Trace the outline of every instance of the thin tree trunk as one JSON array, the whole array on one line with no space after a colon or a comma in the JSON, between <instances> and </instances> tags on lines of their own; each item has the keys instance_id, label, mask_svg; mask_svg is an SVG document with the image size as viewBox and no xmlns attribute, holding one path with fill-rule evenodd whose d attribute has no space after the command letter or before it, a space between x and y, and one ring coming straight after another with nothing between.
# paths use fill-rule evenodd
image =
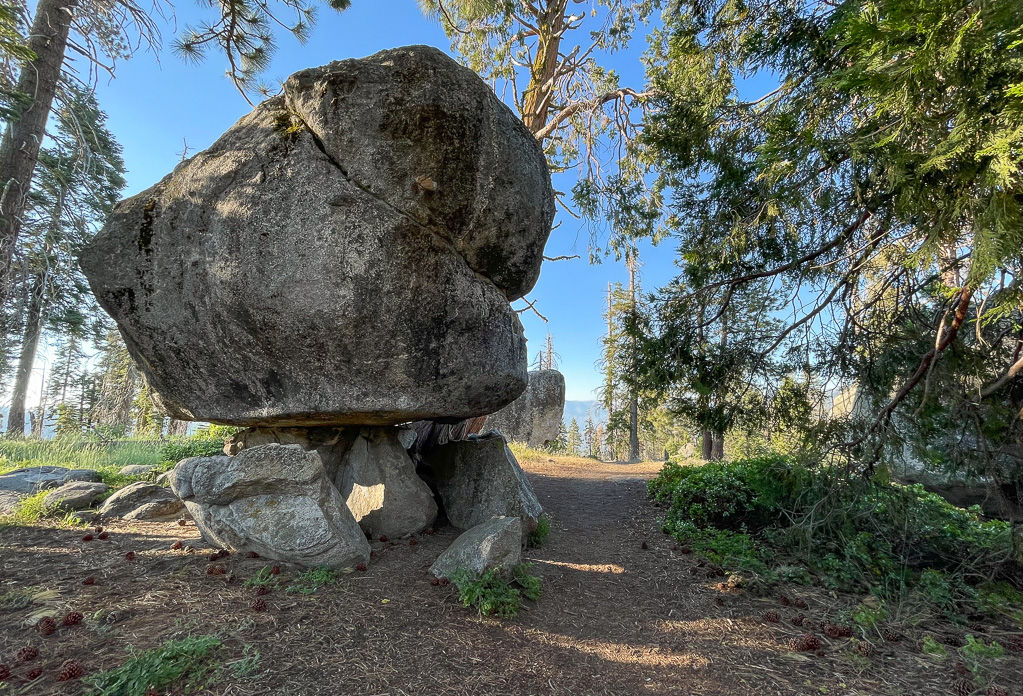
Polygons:
<instances>
[{"instance_id":1,"label":"thin tree trunk","mask_svg":"<svg viewBox=\"0 0 1023 696\"><path fill-rule=\"evenodd\" d=\"M12 258L20 232L28 194L62 67L70 28L71 13L76 0L39 0L28 40L28 47L36 56L21 69L16 90L29 96L33 101L8 126L0 143L0 307L5 304L10 292Z\"/></svg>"},{"instance_id":2,"label":"thin tree trunk","mask_svg":"<svg viewBox=\"0 0 1023 696\"><path fill-rule=\"evenodd\" d=\"M168 425L167 432L167 437L174 437L185 436L191 423L190 421L179 420L171 418Z\"/></svg>"},{"instance_id":3,"label":"thin tree trunk","mask_svg":"<svg viewBox=\"0 0 1023 696\"><path fill-rule=\"evenodd\" d=\"M559 67L561 38L567 4L567 0L553 0L538 18L538 35L537 52L530 70L530 81L523 95L521 117L525 126L534 134L540 131L546 124L556 81L555 76Z\"/></svg>"},{"instance_id":4,"label":"thin tree trunk","mask_svg":"<svg viewBox=\"0 0 1023 696\"><path fill-rule=\"evenodd\" d=\"M724 443L723 434L713 433L711 440L711 454L710 459L714 461L721 461L724 457Z\"/></svg>"},{"instance_id":5,"label":"thin tree trunk","mask_svg":"<svg viewBox=\"0 0 1023 696\"><path fill-rule=\"evenodd\" d=\"M29 293L29 300L25 325L25 329L15 381L13 386L11 403L8 420L7 437L25 437L25 403L42 328L42 320L45 292L45 273L35 273Z\"/></svg>"},{"instance_id":6,"label":"thin tree trunk","mask_svg":"<svg viewBox=\"0 0 1023 696\"><path fill-rule=\"evenodd\" d=\"M713 433L709 430L702 430L702 458L705 460L711 460L713 455Z\"/></svg>"},{"instance_id":7,"label":"thin tree trunk","mask_svg":"<svg viewBox=\"0 0 1023 696\"><path fill-rule=\"evenodd\" d=\"M629 405L630 413L630 448L629 457L630 461L638 461L640 457L640 451L638 433L638 396L635 386L637 379L636 352L637 351L635 334L630 339L630 401ZM630 309L634 326L636 322L636 270L637 260L634 255L628 263L628 267L630 275Z\"/></svg>"}]
</instances>

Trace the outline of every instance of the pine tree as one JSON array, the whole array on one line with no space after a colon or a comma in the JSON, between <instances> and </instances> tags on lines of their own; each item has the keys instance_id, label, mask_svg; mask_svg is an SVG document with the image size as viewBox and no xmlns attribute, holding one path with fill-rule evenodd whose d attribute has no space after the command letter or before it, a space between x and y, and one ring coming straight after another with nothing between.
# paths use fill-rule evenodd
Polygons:
<instances>
[{"instance_id":1,"label":"pine tree","mask_svg":"<svg viewBox=\"0 0 1023 696\"><path fill-rule=\"evenodd\" d=\"M579 424L573 416L569 425L566 436L566 453L572 456L578 456L581 454L582 440Z\"/></svg>"}]
</instances>

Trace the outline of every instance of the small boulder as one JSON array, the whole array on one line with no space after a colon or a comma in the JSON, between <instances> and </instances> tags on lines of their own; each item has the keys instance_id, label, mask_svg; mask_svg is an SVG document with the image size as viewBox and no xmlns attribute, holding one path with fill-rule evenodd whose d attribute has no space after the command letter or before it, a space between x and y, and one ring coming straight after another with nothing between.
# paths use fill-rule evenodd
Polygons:
<instances>
[{"instance_id":1,"label":"small boulder","mask_svg":"<svg viewBox=\"0 0 1023 696\"><path fill-rule=\"evenodd\" d=\"M169 490L157 484L148 482L136 482L117 491L105 501L99 512L104 518L121 518L129 520L143 520L160 521L178 519L184 508L184 503Z\"/></svg>"},{"instance_id":2,"label":"small boulder","mask_svg":"<svg viewBox=\"0 0 1023 696\"><path fill-rule=\"evenodd\" d=\"M173 491L184 503L206 541L214 545L238 551L255 551L262 557L311 567L326 565L337 569L369 561L370 548L362 531L328 476L317 451L304 451L301 446L271 444L245 449L235 456L194 457L179 462L168 478Z\"/></svg>"},{"instance_id":3,"label":"small boulder","mask_svg":"<svg viewBox=\"0 0 1023 696\"><path fill-rule=\"evenodd\" d=\"M147 475L157 468L151 465L128 465L120 469L118 473L123 476L135 477L139 477Z\"/></svg>"},{"instance_id":4,"label":"small boulder","mask_svg":"<svg viewBox=\"0 0 1023 696\"><path fill-rule=\"evenodd\" d=\"M398 538L416 533L431 525L437 516L438 508L429 487L416 475L413 463L401 442L396 428L365 428L347 452L335 482L342 496L364 532L375 538L385 535L391 538Z\"/></svg>"},{"instance_id":5,"label":"small boulder","mask_svg":"<svg viewBox=\"0 0 1023 696\"><path fill-rule=\"evenodd\" d=\"M464 532L437 558L429 571L437 578L450 578L457 570L464 570L474 577L478 577L490 570L496 568L503 574L510 574L521 561L521 549L522 527L521 520L516 517L496 517Z\"/></svg>"},{"instance_id":6,"label":"small boulder","mask_svg":"<svg viewBox=\"0 0 1023 696\"><path fill-rule=\"evenodd\" d=\"M65 482L65 476L71 471L65 467L51 466L39 466L16 470L0 476L0 491L5 491L13 493L29 494L58 487Z\"/></svg>"},{"instance_id":7,"label":"small boulder","mask_svg":"<svg viewBox=\"0 0 1023 696\"><path fill-rule=\"evenodd\" d=\"M9 515L13 514L15 512L17 505L22 499L23 495L7 491L0 491L0 516Z\"/></svg>"},{"instance_id":8,"label":"small boulder","mask_svg":"<svg viewBox=\"0 0 1023 696\"><path fill-rule=\"evenodd\" d=\"M53 490L43 498L43 507L48 511L55 511L59 509L70 511L82 510L91 507L103 495L109 490L107 484L83 481L72 481Z\"/></svg>"},{"instance_id":9,"label":"small boulder","mask_svg":"<svg viewBox=\"0 0 1023 696\"><path fill-rule=\"evenodd\" d=\"M67 483L76 481L91 482L101 482L102 478L98 471L90 469L69 469L63 478L61 483Z\"/></svg>"},{"instance_id":10,"label":"small boulder","mask_svg":"<svg viewBox=\"0 0 1023 696\"><path fill-rule=\"evenodd\" d=\"M542 514L542 509L528 481L502 435L491 432L438 446L430 453L428 461L434 473L437 488L448 518L457 528L468 529L497 516L518 517L522 522L523 543L530 532L536 529Z\"/></svg>"}]
</instances>

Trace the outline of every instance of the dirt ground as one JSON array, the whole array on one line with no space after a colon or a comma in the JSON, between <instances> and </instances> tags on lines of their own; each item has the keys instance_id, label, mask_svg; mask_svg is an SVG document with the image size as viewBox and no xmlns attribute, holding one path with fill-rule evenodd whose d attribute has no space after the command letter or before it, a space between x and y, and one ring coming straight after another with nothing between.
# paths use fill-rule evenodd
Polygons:
<instances>
[{"instance_id":1,"label":"dirt ground","mask_svg":"<svg viewBox=\"0 0 1023 696\"><path fill-rule=\"evenodd\" d=\"M80 681L57 682L60 664L68 658L79 659L90 673L121 665L130 646L141 651L186 635L216 635L224 641L225 670L205 693L226 695L591 694L806 694L953 694L963 687L955 648L948 657L930 657L921 650L923 637L954 631L950 626L922 625L903 632L896 643L857 626L853 638L830 639L816 626L821 652L793 652L788 642L806 631L789 623L800 610L780 604L778 595L762 597L720 585L722 579L660 532L658 509L645 498L645 480L656 473L660 463L616 464L568 457L521 462L554 525L548 543L525 554L543 583L543 597L512 620L483 619L459 604L453 586L431 586L428 566L458 534L450 526L416 539L379 544L368 571L345 574L340 582L308 596L276 590L267 596L268 612L253 612L254 590L242 584L267 562L231 556L221 561L235 577L206 575L208 553L192 524L122 523L107 526L110 539L82 542L83 531L44 527L0 528L0 664L7 664L14 674L0 685L1 694L79 694L86 691ZM1023 655L1011 652L987 666L983 678L971 683L975 693L1023 695ZM780 590L809 604L803 612L816 623L856 604L857 598L794 587ZM81 610L85 623L42 638L34 627L40 614ZM236 679L229 667L258 652L259 659L251 673ZM19 665L14 656L26 644L40 647L39 658ZM35 599L26 606L1 596L31 587ZM1007 641L1008 628L989 625L977 636ZM300 571L282 567L282 588ZM42 677L24 681L30 666L43 667ZM763 619L771 609L780 613L778 624ZM870 642L871 654L865 657L856 645ZM185 543L181 551L169 548L178 539Z\"/></svg>"}]
</instances>

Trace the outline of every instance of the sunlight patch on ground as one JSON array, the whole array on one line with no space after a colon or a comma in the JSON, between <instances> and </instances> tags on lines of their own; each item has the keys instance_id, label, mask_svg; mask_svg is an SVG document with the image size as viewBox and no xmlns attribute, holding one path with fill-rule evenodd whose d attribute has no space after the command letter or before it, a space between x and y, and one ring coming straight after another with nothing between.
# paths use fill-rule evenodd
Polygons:
<instances>
[{"instance_id":1,"label":"sunlight patch on ground","mask_svg":"<svg viewBox=\"0 0 1023 696\"><path fill-rule=\"evenodd\" d=\"M600 564L596 565L588 564L578 564L541 559L534 559L534 563L545 565L552 565L579 571L617 574L621 574L626 571L622 566L614 564Z\"/></svg>"}]
</instances>

